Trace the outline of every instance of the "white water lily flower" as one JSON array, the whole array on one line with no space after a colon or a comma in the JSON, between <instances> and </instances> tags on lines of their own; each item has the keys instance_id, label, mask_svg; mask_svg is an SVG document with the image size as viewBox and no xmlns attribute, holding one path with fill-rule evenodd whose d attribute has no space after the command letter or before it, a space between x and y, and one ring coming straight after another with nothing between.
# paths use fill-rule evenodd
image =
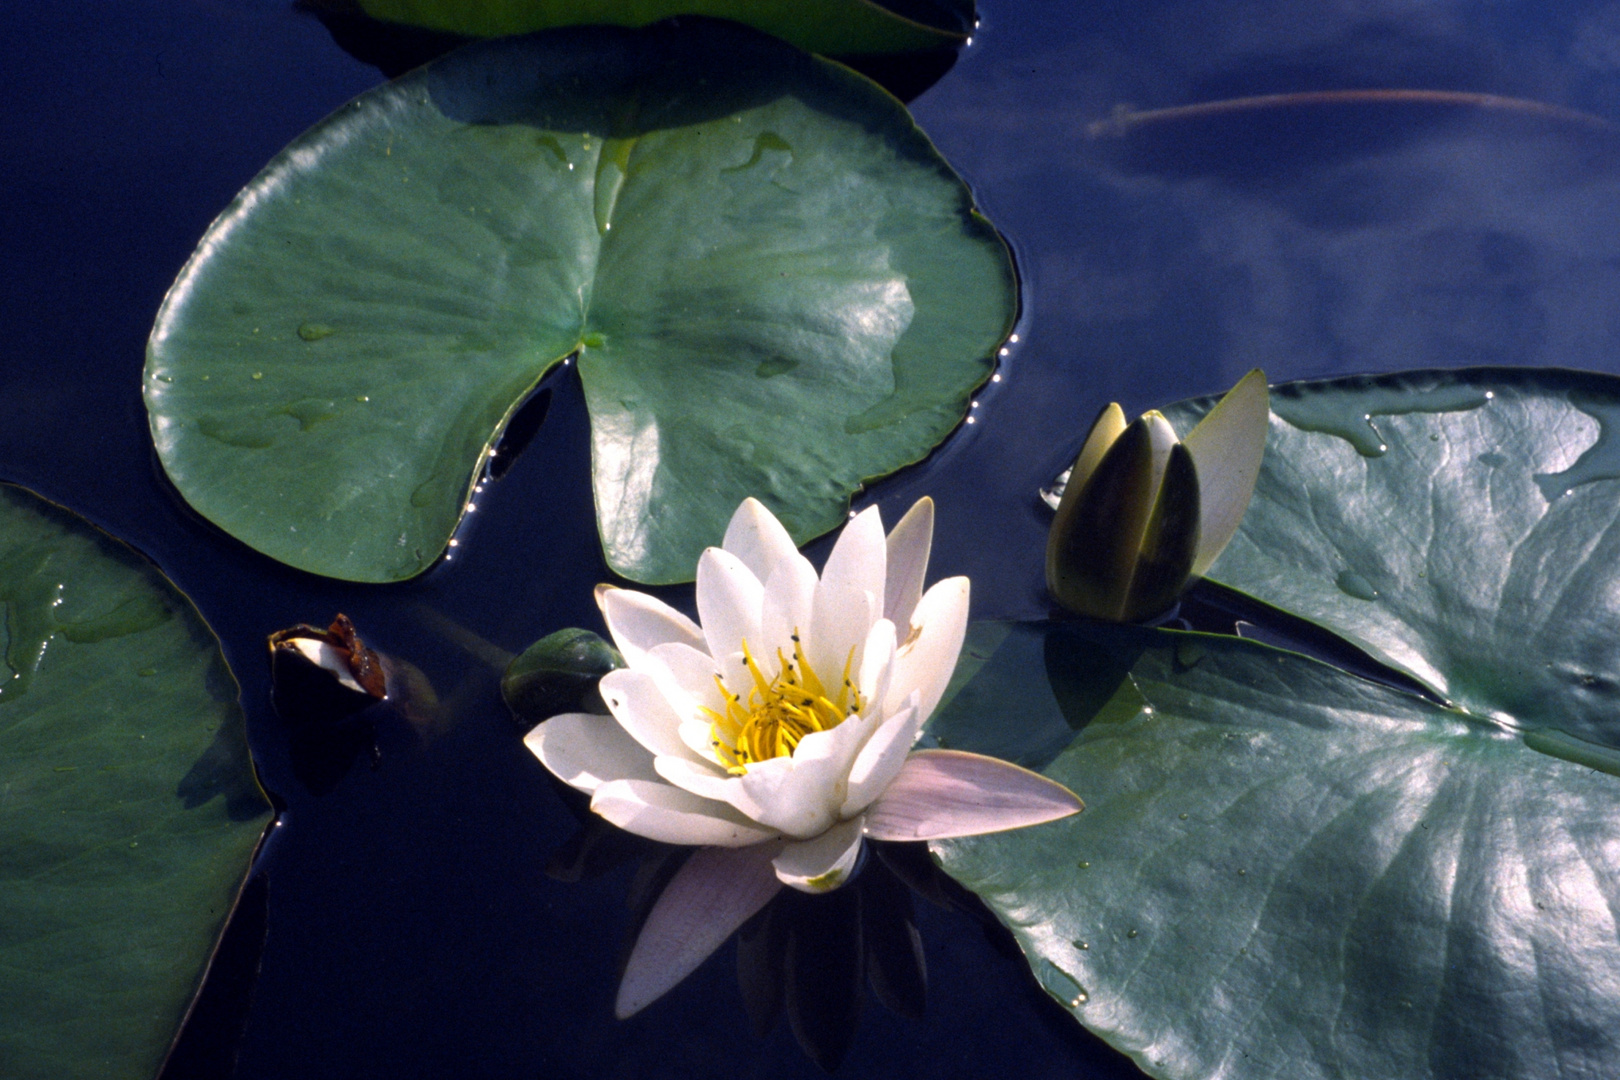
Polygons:
<instances>
[{"instance_id":1,"label":"white water lily flower","mask_svg":"<svg viewBox=\"0 0 1620 1080\"><path fill-rule=\"evenodd\" d=\"M945 750L911 752L912 743L946 689L964 639L970 598L967 578L948 578L923 591L932 533L933 502L919 500L886 538L876 507L860 513L847 524L819 577L772 513L750 498L734 514L720 548L708 548L697 565L696 598L701 626L646 593L603 587L597 593L606 624L628 667L604 675L598 688L613 717L569 713L546 720L527 736L526 743L552 773L592 796L591 809L626 830L660 841L703 846L672 880L643 927L620 988L618 1014L627 1017L680 981L785 884L807 892L827 892L849 879L866 837L884 840L926 840L996 831L1064 817L1082 806L1063 786L998 759Z\"/></svg>"},{"instance_id":2,"label":"white water lily flower","mask_svg":"<svg viewBox=\"0 0 1620 1080\"><path fill-rule=\"evenodd\" d=\"M1135 622L1164 614L1188 586L1206 572L1237 531L1256 486L1269 426L1269 396L1263 371L1256 369L1239 381L1181 441L1162 414L1151 410L1129 425L1119 404L1110 404L1097 419L1072 469L1060 481L1064 486L1059 498L1043 493L1056 511L1049 533L1046 568L1049 590L1064 607L1078 614L1110 621Z\"/></svg>"}]
</instances>

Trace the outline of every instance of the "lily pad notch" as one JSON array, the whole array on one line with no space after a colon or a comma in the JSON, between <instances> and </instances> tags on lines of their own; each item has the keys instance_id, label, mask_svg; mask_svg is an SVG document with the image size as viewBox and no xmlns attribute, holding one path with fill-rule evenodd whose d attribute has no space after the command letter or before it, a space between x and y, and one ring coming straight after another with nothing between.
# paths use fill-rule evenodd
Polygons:
<instances>
[{"instance_id":1,"label":"lily pad notch","mask_svg":"<svg viewBox=\"0 0 1620 1080\"><path fill-rule=\"evenodd\" d=\"M448 545L490 447L519 403L563 359L576 355L592 424L592 471L599 528L608 565L626 577L655 584L684 580L744 496L761 498L801 543L842 523L852 494L867 481L922 459L963 419L1016 315L1016 281L1008 249L903 107L862 76L736 24L685 18L639 30L587 27L477 43L357 99L287 147L214 223L166 298L151 336L144 388L155 444L171 480L197 511L254 548L300 569L354 581L401 581L425 570Z\"/></svg>"}]
</instances>

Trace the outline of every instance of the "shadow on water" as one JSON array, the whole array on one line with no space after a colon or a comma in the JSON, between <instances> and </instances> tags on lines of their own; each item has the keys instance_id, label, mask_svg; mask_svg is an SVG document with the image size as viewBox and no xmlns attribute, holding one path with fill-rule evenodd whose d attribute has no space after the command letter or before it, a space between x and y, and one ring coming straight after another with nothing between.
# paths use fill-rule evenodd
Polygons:
<instances>
[{"instance_id":1,"label":"shadow on water","mask_svg":"<svg viewBox=\"0 0 1620 1080\"><path fill-rule=\"evenodd\" d=\"M262 816L265 811L265 798L254 780L255 768L240 715L232 709L222 721L211 741L176 785L175 794L187 810L202 806L217 796L225 798L228 817L235 821L245 821ZM216 654L206 676L210 692L219 701L235 701L239 690L223 659Z\"/></svg>"},{"instance_id":2,"label":"shadow on water","mask_svg":"<svg viewBox=\"0 0 1620 1080\"><path fill-rule=\"evenodd\" d=\"M295 0L294 8L313 16L324 26L337 46L358 61L376 68L388 79L392 79L475 39L461 35L378 20L368 16L355 0Z\"/></svg>"},{"instance_id":3,"label":"shadow on water","mask_svg":"<svg viewBox=\"0 0 1620 1080\"><path fill-rule=\"evenodd\" d=\"M462 35L378 20L366 14L355 0L295 0L295 8L319 20L339 48L360 62L376 68L387 78L392 79L478 39ZM909 102L937 83L954 66L960 50L951 45L912 53L853 56L834 58L873 80L903 102ZM965 34L971 29L971 5L958 5L946 0L903 0L885 5L905 16L934 25L955 27Z\"/></svg>"},{"instance_id":4,"label":"shadow on water","mask_svg":"<svg viewBox=\"0 0 1620 1080\"><path fill-rule=\"evenodd\" d=\"M246 1027L267 935L269 896L269 875L261 871L252 875L241 889L206 970L202 982L158 1076L158 1080L209 1080L234 1076L240 1039Z\"/></svg>"}]
</instances>

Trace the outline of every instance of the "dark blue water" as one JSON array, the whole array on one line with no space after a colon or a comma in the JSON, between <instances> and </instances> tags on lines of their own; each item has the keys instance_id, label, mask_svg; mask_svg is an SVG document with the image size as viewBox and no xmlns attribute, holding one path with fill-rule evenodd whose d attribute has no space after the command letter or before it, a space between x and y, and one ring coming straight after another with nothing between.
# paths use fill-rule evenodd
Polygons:
<instances>
[{"instance_id":1,"label":"dark blue water","mask_svg":"<svg viewBox=\"0 0 1620 1080\"><path fill-rule=\"evenodd\" d=\"M261 778L285 808L258 865L267 885L260 974L248 1000L257 935L195 1036L198 1074L248 1077L782 1077L818 1075L782 1022L764 1039L748 1031L729 947L662 1002L622 1025L610 1013L632 867L572 885L543 872L576 821L520 742L495 693L496 668L459 643L478 639L510 652L563 625L598 626L589 587L607 577L594 536L582 396L570 375L556 379L544 425L508 475L487 489L455 559L413 584L376 588L325 581L272 564L198 520L171 493L154 461L138 388L146 333L164 291L210 220L287 140L381 77L283 0L126 0L102 5L31 5L0 42L0 475L72 507L147 553L186 591L218 632L241 682ZM940 504L934 573L972 575L977 615L1038 615L1045 520L1034 494L1063 465L1101 404L1117 398L1131 411L1223 388L1257 365L1274 379L1486 362L1620 370L1620 117L1620 9L1601 3L1292 2L988 0L972 44L912 109L1014 246L1024 286L1019 340L966 426L931 461L873 488L890 518L925 492ZM900 1019L869 1001L840 1076L1132 1076L1133 1066L1082 1031L1035 988L1021 962L969 915L919 906L930 979L927 1017ZM431 723L378 722L378 752L312 786L268 702L266 633L346 611L373 645L421 668L445 706ZM1449 91L1512 98L1272 98L1197 114L1166 112L1092 131L1121 109L1168 110L1198 102L1364 89Z\"/></svg>"}]
</instances>

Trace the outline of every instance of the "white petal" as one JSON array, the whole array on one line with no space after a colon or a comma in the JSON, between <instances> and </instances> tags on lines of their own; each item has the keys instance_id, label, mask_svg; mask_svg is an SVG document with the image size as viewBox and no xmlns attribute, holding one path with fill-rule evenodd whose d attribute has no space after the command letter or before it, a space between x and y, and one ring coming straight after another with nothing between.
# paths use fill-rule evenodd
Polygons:
<instances>
[{"instance_id":1,"label":"white petal","mask_svg":"<svg viewBox=\"0 0 1620 1080\"><path fill-rule=\"evenodd\" d=\"M632 590L609 587L598 589L597 597L609 632L628 665L637 667L646 651L663 644L677 642L701 649L705 646L702 631L691 619L654 597Z\"/></svg>"},{"instance_id":2,"label":"white petal","mask_svg":"<svg viewBox=\"0 0 1620 1080\"><path fill-rule=\"evenodd\" d=\"M838 822L821 835L812 839L789 844L774 860L775 873L782 883L804 892L817 893L831 891L844 883L854 869L860 853L863 840L861 819Z\"/></svg>"},{"instance_id":3,"label":"white petal","mask_svg":"<svg viewBox=\"0 0 1620 1080\"><path fill-rule=\"evenodd\" d=\"M887 545L878 508L873 506L861 512L846 524L824 566L821 575L822 582L835 588L870 593L880 601L885 597Z\"/></svg>"},{"instance_id":4,"label":"white petal","mask_svg":"<svg viewBox=\"0 0 1620 1080\"><path fill-rule=\"evenodd\" d=\"M886 719L861 749L851 767L846 797L840 809L840 816L849 817L864 810L879 797L900 772L923 721L923 716L914 704Z\"/></svg>"},{"instance_id":5,"label":"white petal","mask_svg":"<svg viewBox=\"0 0 1620 1080\"><path fill-rule=\"evenodd\" d=\"M681 742L692 752L691 758L695 764L700 762L718 764L719 759L713 748L713 724L705 719L695 718L682 721L679 727L678 732Z\"/></svg>"},{"instance_id":6,"label":"white petal","mask_svg":"<svg viewBox=\"0 0 1620 1080\"><path fill-rule=\"evenodd\" d=\"M891 685L897 642L895 624L883 617L874 624L864 644L861 655L858 687L862 698L867 704L866 713L871 714L880 710Z\"/></svg>"},{"instance_id":7,"label":"white petal","mask_svg":"<svg viewBox=\"0 0 1620 1080\"><path fill-rule=\"evenodd\" d=\"M657 780L652 755L629 735L614 717L576 713L556 715L536 726L524 739L525 744L548 770L568 784L582 791L593 792L603 783L617 779Z\"/></svg>"},{"instance_id":8,"label":"white petal","mask_svg":"<svg viewBox=\"0 0 1620 1080\"><path fill-rule=\"evenodd\" d=\"M721 546L740 560L761 583L768 582L778 565L786 560L802 558L787 531L762 503L751 497L744 500L732 517Z\"/></svg>"},{"instance_id":9,"label":"white petal","mask_svg":"<svg viewBox=\"0 0 1620 1080\"><path fill-rule=\"evenodd\" d=\"M676 711L655 678L645 670L620 669L604 674L598 685L599 691L614 717L633 738L655 755L669 754L685 757L693 756L679 735L679 728L684 717Z\"/></svg>"},{"instance_id":10,"label":"white petal","mask_svg":"<svg viewBox=\"0 0 1620 1080\"><path fill-rule=\"evenodd\" d=\"M771 650L774 663L774 650L779 647L791 657L791 635L809 630L818 577L809 561L795 553L795 558L781 561L766 584L761 617L761 641Z\"/></svg>"},{"instance_id":11,"label":"white petal","mask_svg":"<svg viewBox=\"0 0 1620 1080\"><path fill-rule=\"evenodd\" d=\"M350 667L348 649L341 653L333 646L320 639L304 637L281 639L278 645L289 645L307 660L331 674L345 688L361 693L367 693L353 675Z\"/></svg>"},{"instance_id":12,"label":"white petal","mask_svg":"<svg viewBox=\"0 0 1620 1080\"><path fill-rule=\"evenodd\" d=\"M707 652L682 643L660 645L648 651L641 666L659 685L677 713L684 718L695 713L698 708L720 709L724 702L716 679L722 668Z\"/></svg>"},{"instance_id":13,"label":"white petal","mask_svg":"<svg viewBox=\"0 0 1620 1080\"><path fill-rule=\"evenodd\" d=\"M1000 831L1067 817L1083 808L1081 801L1065 787L1041 775L994 758L957 751L929 750L911 753L895 779L865 813L865 834L873 839L907 841L939 839Z\"/></svg>"},{"instance_id":14,"label":"white petal","mask_svg":"<svg viewBox=\"0 0 1620 1080\"><path fill-rule=\"evenodd\" d=\"M661 782L634 780L615 780L600 785L592 797L591 809L619 828L651 839L674 844L740 847L774 838L777 833L748 820L727 805L703 798Z\"/></svg>"},{"instance_id":15,"label":"white petal","mask_svg":"<svg viewBox=\"0 0 1620 1080\"><path fill-rule=\"evenodd\" d=\"M1173 428L1160 412L1151 410L1142 416L1148 427L1152 457L1151 491L1155 497L1165 472L1170 451L1179 441Z\"/></svg>"},{"instance_id":16,"label":"white petal","mask_svg":"<svg viewBox=\"0 0 1620 1080\"><path fill-rule=\"evenodd\" d=\"M781 887L771 861L781 848L776 842L741 848L706 848L694 853L676 873L652 907L631 951L618 992L614 1011L620 1020L630 1017L683 980L735 931L774 897Z\"/></svg>"},{"instance_id":17,"label":"white petal","mask_svg":"<svg viewBox=\"0 0 1620 1080\"><path fill-rule=\"evenodd\" d=\"M739 650L735 650L723 656L715 657L720 668L722 682L729 692L741 696L746 702L749 691L754 687L754 681L745 662L744 654ZM754 657L768 680L776 673L776 660L774 650L769 657Z\"/></svg>"},{"instance_id":18,"label":"white petal","mask_svg":"<svg viewBox=\"0 0 1620 1080\"><path fill-rule=\"evenodd\" d=\"M817 587L810 624L804 644L807 656L815 672L827 689L835 691L848 664L852 675L863 658L862 651L876 619L876 609L881 594L853 590L823 578Z\"/></svg>"},{"instance_id":19,"label":"white petal","mask_svg":"<svg viewBox=\"0 0 1620 1080\"><path fill-rule=\"evenodd\" d=\"M885 706L885 713L897 712L913 688L920 692L919 711L924 722L931 715L949 683L965 638L970 596L969 583L967 577L954 577L937 582L921 599L913 616L909 640L903 641L896 655L895 670Z\"/></svg>"},{"instance_id":20,"label":"white petal","mask_svg":"<svg viewBox=\"0 0 1620 1080\"><path fill-rule=\"evenodd\" d=\"M1269 397L1264 373L1258 369L1251 371L1228 392L1184 440L1198 474L1200 505L1200 527L1198 551L1190 574L1202 577L1237 531L1254 490L1263 457L1269 426Z\"/></svg>"},{"instance_id":21,"label":"white petal","mask_svg":"<svg viewBox=\"0 0 1620 1080\"><path fill-rule=\"evenodd\" d=\"M656 774L675 786L707 799L726 803L751 820L756 820L760 809L739 777L730 776L718 765L703 764L665 756L655 759L653 764Z\"/></svg>"},{"instance_id":22,"label":"white petal","mask_svg":"<svg viewBox=\"0 0 1620 1080\"><path fill-rule=\"evenodd\" d=\"M717 548L708 548L700 558L696 576L696 601L703 632L711 655L719 658L741 649L744 640L756 653L760 646L760 622L764 588L753 574L737 557Z\"/></svg>"},{"instance_id":23,"label":"white petal","mask_svg":"<svg viewBox=\"0 0 1620 1080\"><path fill-rule=\"evenodd\" d=\"M861 746L876 728L876 720L855 716L827 731L812 733L800 741L793 755L751 764L739 781L759 812L751 814L760 824L792 837L804 839L819 835L838 819L838 812L845 799L848 773Z\"/></svg>"},{"instance_id":24,"label":"white petal","mask_svg":"<svg viewBox=\"0 0 1620 1080\"><path fill-rule=\"evenodd\" d=\"M916 502L889 533L886 540L886 571L885 600L882 614L898 626L908 626L913 611L922 594L930 554L934 519L934 505L931 498L925 497Z\"/></svg>"}]
</instances>

